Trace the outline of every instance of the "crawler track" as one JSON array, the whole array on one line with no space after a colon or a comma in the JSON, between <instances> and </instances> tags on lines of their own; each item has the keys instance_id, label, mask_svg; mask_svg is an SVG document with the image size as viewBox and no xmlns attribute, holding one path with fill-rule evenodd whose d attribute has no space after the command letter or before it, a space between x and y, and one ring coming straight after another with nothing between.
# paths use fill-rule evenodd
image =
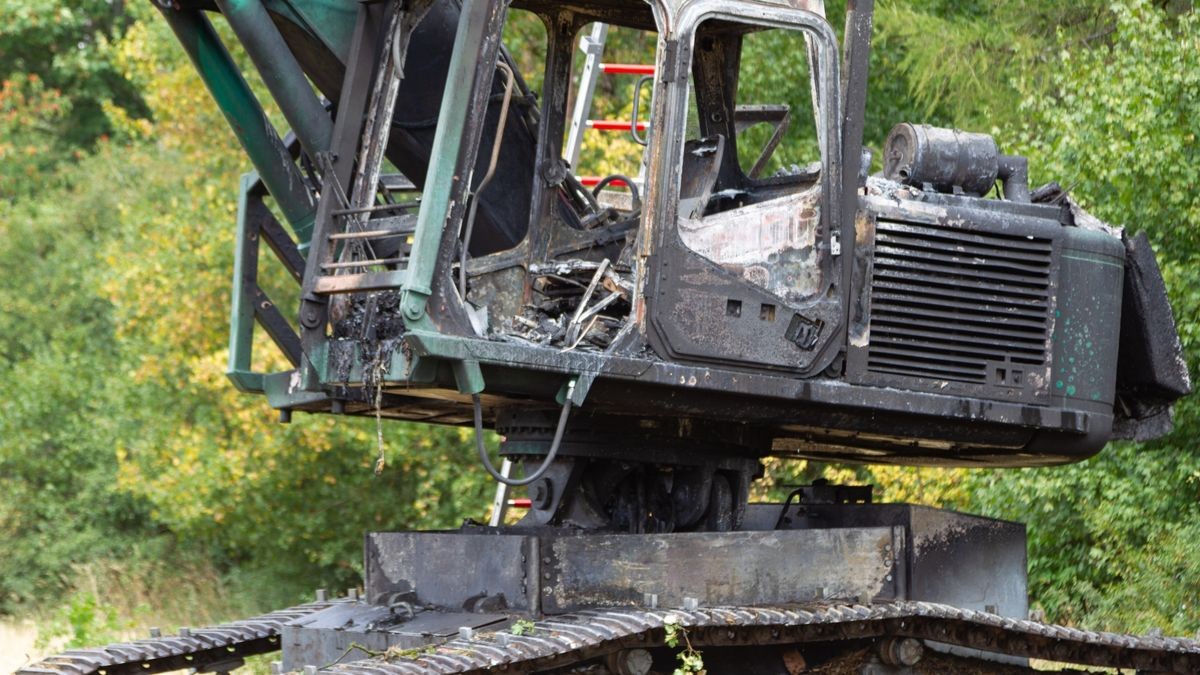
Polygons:
<instances>
[{"instance_id":1,"label":"crawler track","mask_svg":"<svg viewBox=\"0 0 1200 675\"><path fill-rule=\"evenodd\" d=\"M331 606L333 602L322 601L300 605L249 619L204 628L192 629L181 635L142 639L99 648L71 650L18 670L14 675L122 675L138 673L147 675L184 669L205 669L210 666L236 661L244 657L274 652L280 649L279 633L283 624Z\"/></svg>"},{"instance_id":2,"label":"crawler track","mask_svg":"<svg viewBox=\"0 0 1200 675\"><path fill-rule=\"evenodd\" d=\"M838 605L778 608L699 608L691 611L634 609L591 611L540 620L531 634L483 633L453 640L415 658L381 657L336 666L330 670L339 675L390 675L467 674L554 671L625 648L651 648L663 644L663 618L673 614L697 646L751 646L846 642L857 645L872 638L909 637L1019 657L1029 657L1076 665L1121 668L1168 673L1200 673L1200 642L1181 639L1142 637L1085 631L923 602L900 602L875 605Z\"/></svg>"},{"instance_id":3,"label":"crawler track","mask_svg":"<svg viewBox=\"0 0 1200 675\"><path fill-rule=\"evenodd\" d=\"M564 670L621 649L662 646L664 619L673 615L696 647L759 647L767 645L844 644L848 653L869 641L887 638L911 638L1011 656L1041 659L1073 665L1183 674L1200 672L1200 642L1184 639L1134 636L1074 629L923 602L898 602L872 605L821 605L782 607L734 607L683 609L620 609L594 610L544 619L525 635L497 632L470 634L409 655L383 656L333 666L329 671L338 675L398 675L520 673ZM141 640L95 649L71 651L17 671L16 675L122 675L128 673L158 673L185 668L200 669L280 649L279 634L282 624L332 605L317 601L251 619L193 631L188 635ZM1012 672L1011 668L999 666L997 672Z\"/></svg>"}]
</instances>

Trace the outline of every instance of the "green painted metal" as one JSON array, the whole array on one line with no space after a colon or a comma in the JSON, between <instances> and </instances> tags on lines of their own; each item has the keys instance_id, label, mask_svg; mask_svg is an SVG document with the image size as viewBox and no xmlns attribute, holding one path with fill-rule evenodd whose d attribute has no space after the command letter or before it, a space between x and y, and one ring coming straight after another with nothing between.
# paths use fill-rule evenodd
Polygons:
<instances>
[{"instance_id":1,"label":"green painted metal","mask_svg":"<svg viewBox=\"0 0 1200 675\"><path fill-rule=\"evenodd\" d=\"M305 151L311 156L329 149L332 136L332 120L320 102L297 60L271 19L261 0L216 0L217 5L229 22Z\"/></svg>"},{"instance_id":2,"label":"green painted metal","mask_svg":"<svg viewBox=\"0 0 1200 675\"><path fill-rule=\"evenodd\" d=\"M570 377L561 387L555 397L559 405L564 405L568 397L575 408L582 407L593 383L597 374L584 372Z\"/></svg>"},{"instance_id":3,"label":"green painted metal","mask_svg":"<svg viewBox=\"0 0 1200 675\"><path fill-rule=\"evenodd\" d=\"M457 31L437 126L431 152L431 158L411 250L407 278L402 288L402 311L411 328L421 328L425 315L426 302L430 295L440 245L450 210L450 197L456 181L460 180L458 163L479 57L478 45L483 42L489 19L490 0L465 0Z\"/></svg>"},{"instance_id":4,"label":"green painted metal","mask_svg":"<svg viewBox=\"0 0 1200 675\"><path fill-rule=\"evenodd\" d=\"M1098 411L1110 410L1115 400L1116 372L1111 363L1112 355L1117 354L1120 340L1121 305L1111 300L1122 297L1125 261L1125 248L1118 239L1102 232L1080 228L1065 228L1054 326L1052 370L1050 376L1052 397L1074 399L1073 404L1095 404Z\"/></svg>"},{"instance_id":5,"label":"green painted metal","mask_svg":"<svg viewBox=\"0 0 1200 675\"><path fill-rule=\"evenodd\" d=\"M285 146L208 19L199 10L176 10L159 8L185 49L200 75L294 232L302 250L307 249L316 213L315 202L297 166L288 153Z\"/></svg>"},{"instance_id":6,"label":"green painted metal","mask_svg":"<svg viewBox=\"0 0 1200 675\"><path fill-rule=\"evenodd\" d=\"M296 386L297 370L275 373L263 376L263 385L269 405L277 409L287 409L329 401L328 396L323 392L314 392L306 391Z\"/></svg>"},{"instance_id":7,"label":"green painted metal","mask_svg":"<svg viewBox=\"0 0 1200 675\"><path fill-rule=\"evenodd\" d=\"M357 3L346 0L262 0L268 10L303 28L321 42L344 64L348 61L358 8Z\"/></svg>"},{"instance_id":8,"label":"green painted metal","mask_svg":"<svg viewBox=\"0 0 1200 675\"><path fill-rule=\"evenodd\" d=\"M482 393L486 387L479 361L471 359L464 359L451 362L452 370L459 393L471 395Z\"/></svg>"},{"instance_id":9,"label":"green painted metal","mask_svg":"<svg viewBox=\"0 0 1200 675\"><path fill-rule=\"evenodd\" d=\"M249 295L244 281L248 275L254 276L257 265L257 241L250 238L257 237L257 232L251 232L247 216L251 188L258 182L258 174L248 173L241 177L237 211L236 236L231 304L229 358L226 374L238 390L247 393L263 393L263 374L252 372L252 343L255 324L254 298Z\"/></svg>"}]
</instances>

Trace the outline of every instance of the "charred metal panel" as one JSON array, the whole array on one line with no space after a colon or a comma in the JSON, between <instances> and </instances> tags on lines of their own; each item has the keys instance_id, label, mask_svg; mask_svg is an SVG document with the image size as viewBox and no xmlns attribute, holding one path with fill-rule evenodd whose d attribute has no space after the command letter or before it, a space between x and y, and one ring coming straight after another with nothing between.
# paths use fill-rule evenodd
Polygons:
<instances>
[{"instance_id":1,"label":"charred metal panel","mask_svg":"<svg viewBox=\"0 0 1200 675\"><path fill-rule=\"evenodd\" d=\"M903 547L903 531L898 528L879 527L838 530L666 534L662 535L593 535L554 538L543 551L542 609L547 614L575 611L590 607L643 605L647 594L657 595L657 602L666 607L684 606L686 597L705 605L788 603L824 598L855 598L860 602L901 597L897 579L901 565L896 553Z\"/></svg>"},{"instance_id":2,"label":"charred metal panel","mask_svg":"<svg viewBox=\"0 0 1200 675\"><path fill-rule=\"evenodd\" d=\"M657 346L673 359L718 363L744 367L788 369L811 375L823 368L829 358L825 349L831 342L840 312L832 305L823 303L801 309L717 264L681 246L661 265L664 275L658 296L660 313L653 316L654 325L663 341Z\"/></svg>"},{"instance_id":3,"label":"charred metal panel","mask_svg":"<svg viewBox=\"0 0 1200 675\"><path fill-rule=\"evenodd\" d=\"M650 359L541 348L512 343L455 338L410 332L405 339L405 352L418 362L471 359L483 364L487 381L506 383L497 398L523 403L530 397L548 401L561 386L563 374L596 373L587 405L611 414L630 415L658 425L664 418L695 417L772 431L779 437L804 438L822 443L823 447L805 445L804 456L857 457L872 461L949 465L998 466L1044 465L1074 460L1095 452L1106 439L1108 421L1103 415L1048 406L867 386L856 386L829 379L802 380L725 368L689 366ZM1035 451L1025 450L1037 429L1047 430L1046 443ZM792 452L793 447L776 445L776 452ZM394 392L413 393L402 384Z\"/></svg>"},{"instance_id":4,"label":"charred metal panel","mask_svg":"<svg viewBox=\"0 0 1200 675\"><path fill-rule=\"evenodd\" d=\"M758 504L748 507L744 524L745 529L795 528L806 530L894 527L903 529L905 563L904 598L908 600L945 603L961 608L988 612L1015 618L1026 618L1028 611L1026 565L1026 532L1023 524L914 505L898 504L802 504L791 506L781 518L781 505Z\"/></svg>"},{"instance_id":5,"label":"charred metal panel","mask_svg":"<svg viewBox=\"0 0 1200 675\"><path fill-rule=\"evenodd\" d=\"M816 84L821 100L840 100L835 41L827 23L808 12L754 6L753 10L692 3L678 20L679 30L661 45L650 167L646 216L639 238L645 269L643 274L650 343L657 353L672 360L724 364L737 368L788 371L807 377L819 374L836 358L845 326L845 292L853 246L853 222L841 218L841 141L837 123L823 118L818 132L822 141L823 171L813 175L791 176L748 201L763 201L818 184L820 193L819 224L806 263L816 267L821 286L803 303L775 294L686 246L679 229L696 214L680 210L690 202L682 186L690 183L681 173L686 169L688 84L684 75L696 66L697 101L707 135L721 134L736 149L736 134L730 132L736 112L729 89L737 63L730 41L720 39L722 32L741 22L802 31L819 52ZM746 185L717 182L717 187L745 191Z\"/></svg>"},{"instance_id":6,"label":"charred metal panel","mask_svg":"<svg viewBox=\"0 0 1200 675\"><path fill-rule=\"evenodd\" d=\"M680 237L684 245L708 259L741 276L747 281L793 303L808 299L819 290L823 278L816 245L819 222L820 189L813 187L780 199L754 204L702 217L681 219L679 225Z\"/></svg>"},{"instance_id":7,"label":"charred metal panel","mask_svg":"<svg viewBox=\"0 0 1200 675\"><path fill-rule=\"evenodd\" d=\"M1028 616L1026 538L1024 525L918 506L906 506L911 543L909 575L910 597L1019 618Z\"/></svg>"},{"instance_id":8,"label":"charred metal panel","mask_svg":"<svg viewBox=\"0 0 1200 675\"><path fill-rule=\"evenodd\" d=\"M449 608L463 608L490 597L495 608L527 612L536 610L536 584L530 583L530 576L536 578L537 538L523 535L497 535L477 536L454 533L403 532L366 534L365 569L367 599L375 603L389 604L391 598L414 593L416 602Z\"/></svg>"},{"instance_id":9,"label":"charred metal panel","mask_svg":"<svg viewBox=\"0 0 1200 675\"><path fill-rule=\"evenodd\" d=\"M1044 389L1044 374L1047 357L1053 242L1051 238L1014 237L998 233L972 232L960 228L879 220L876 225L875 254L872 281L872 307L867 370L872 373L998 385L1010 384L1031 392ZM995 376L993 368L1024 372L1026 379Z\"/></svg>"},{"instance_id":10,"label":"charred metal panel","mask_svg":"<svg viewBox=\"0 0 1200 675\"><path fill-rule=\"evenodd\" d=\"M1050 390L1056 404L1103 412L1112 410L1116 378L1119 367L1113 368L1117 361L1121 306L1115 299L1122 297L1122 284L1125 273L1124 247L1118 238L1101 231L1070 227L1064 229L1063 252L1060 269L1059 294L1054 335L1053 364Z\"/></svg>"},{"instance_id":11,"label":"charred metal panel","mask_svg":"<svg viewBox=\"0 0 1200 675\"><path fill-rule=\"evenodd\" d=\"M1191 381L1161 274L1148 239L1144 232L1125 240L1127 259L1123 289L1120 342L1116 386L1119 399L1117 433L1120 437L1144 440L1169 431L1171 427L1170 410L1172 401L1191 392Z\"/></svg>"},{"instance_id":12,"label":"charred metal panel","mask_svg":"<svg viewBox=\"0 0 1200 675\"><path fill-rule=\"evenodd\" d=\"M1051 396L1051 364L1064 235L1058 209L1000 202L988 203L897 188L890 195L892 200L869 198L864 206L878 215L873 231L873 255L869 267L868 328L849 346L848 374L851 381L916 390L1045 404Z\"/></svg>"},{"instance_id":13,"label":"charred metal panel","mask_svg":"<svg viewBox=\"0 0 1200 675\"><path fill-rule=\"evenodd\" d=\"M504 535L491 528L459 533L370 533L366 540L366 592L371 603L389 605L400 601L461 610L511 611L530 615L563 613L591 607L642 605L650 593L663 606L683 606L687 597L706 605L787 603L826 598L863 602L904 598L904 529L887 525L876 527L759 532L583 535L508 529Z\"/></svg>"}]
</instances>

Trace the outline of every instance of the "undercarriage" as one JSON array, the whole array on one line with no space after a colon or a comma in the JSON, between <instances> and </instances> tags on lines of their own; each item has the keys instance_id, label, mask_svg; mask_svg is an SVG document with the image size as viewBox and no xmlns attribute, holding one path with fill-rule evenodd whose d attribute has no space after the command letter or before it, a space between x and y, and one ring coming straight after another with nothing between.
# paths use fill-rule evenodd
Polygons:
<instances>
[{"instance_id":1,"label":"undercarriage","mask_svg":"<svg viewBox=\"0 0 1200 675\"><path fill-rule=\"evenodd\" d=\"M165 672L188 666L196 672L231 672L252 655L280 651L276 672L382 674L475 673L583 673L629 675L677 672L684 657L695 657L707 673L896 675L922 673L1023 673L1041 669L1131 668L1139 672L1200 673L1200 642L1099 633L1028 620L1024 525L913 505L872 503L871 487L818 484L797 488L784 504L746 504L747 464L668 466L645 462L598 460L566 453L530 487L529 512L515 525L491 526L469 522L452 532L375 532L365 536L365 585L334 601L326 599L250 620L65 654L18 671L18 675L114 675ZM705 509L676 509L671 501L685 496Z\"/></svg>"}]
</instances>

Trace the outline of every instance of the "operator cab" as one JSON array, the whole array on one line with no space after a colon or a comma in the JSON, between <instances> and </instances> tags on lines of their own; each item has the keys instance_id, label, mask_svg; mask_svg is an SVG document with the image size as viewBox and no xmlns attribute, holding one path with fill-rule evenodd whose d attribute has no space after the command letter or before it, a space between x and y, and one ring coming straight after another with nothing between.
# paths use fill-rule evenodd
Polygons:
<instances>
[{"instance_id":1,"label":"operator cab","mask_svg":"<svg viewBox=\"0 0 1200 675\"><path fill-rule=\"evenodd\" d=\"M663 177L654 195L663 218L646 275L651 345L675 359L814 374L831 364L844 311L840 269L842 260L841 175L822 168L840 166L839 105L822 106L821 101L840 101L836 42L825 19L813 11L780 7L695 3L681 13L675 54L664 48L664 59L676 58L675 70L689 75L664 83L661 136L665 139L650 173L672 175L671 165L681 166L679 184ZM786 68L760 68L771 61L787 63Z\"/></svg>"},{"instance_id":2,"label":"operator cab","mask_svg":"<svg viewBox=\"0 0 1200 675\"><path fill-rule=\"evenodd\" d=\"M840 151L838 104L823 112L819 101L839 101L836 44L826 21L812 10L768 5L687 4L669 37L657 34L645 9L622 6L619 14L588 6L568 21L553 21L554 14L539 14L550 34L531 33L525 11L548 12L546 5L517 2L506 21L505 39L511 59L535 67L524 76L541 91L536 175L551 176L559 195L551 205L535 184L527 237L510 248L467 259L464 296L472 306L489 308L488 336L561 348L606 350L621 342L625 351L639 351L647 344L675 359L740 364L812 373L829 365L843 309L837 253L841 249L838 199L840 176L822 170ZM595 48L597 33L588 19L603 15L616 55L655 59L652 73L635 81L616 77L587 81L594 60L567 72L568 51L583 34L585 49ZM752 66L786 54L788 68L765 72ZM673 264L701 280L692 285L672 283L681 275L660 269ZM580 308L588 315L593 301L610 303L589 316L587 327L571 323ZM595 273L608 291L583 297ZM615 127L623 131L597 144L595 136ZM712 327L733 340L713 341ZM577 92L573 108L566 107L571 89ZM679 9L660 6L660 16ZM617 120L590 120L593 113ZM635 309L647 297L645 313Z\"/></svg>"}]
</instances>

